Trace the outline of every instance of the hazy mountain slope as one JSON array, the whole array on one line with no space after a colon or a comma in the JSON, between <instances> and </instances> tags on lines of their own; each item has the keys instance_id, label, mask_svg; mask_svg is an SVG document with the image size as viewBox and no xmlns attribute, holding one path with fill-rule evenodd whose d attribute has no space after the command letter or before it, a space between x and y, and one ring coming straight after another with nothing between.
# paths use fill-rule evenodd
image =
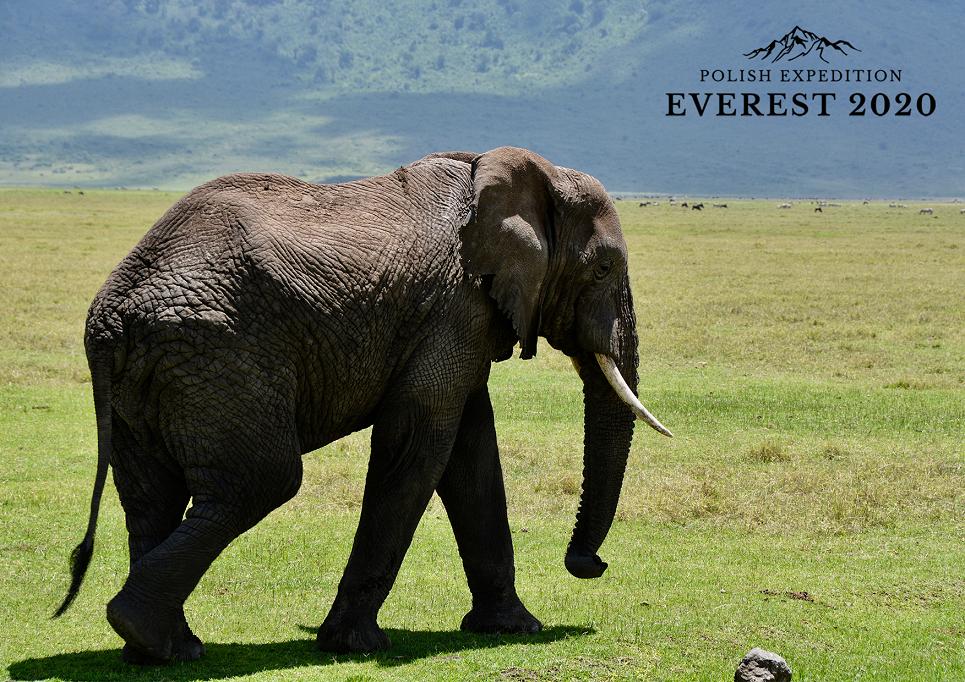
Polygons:
<instances>
[{"instance_id":1,"label":"hazy mountain slope","mask_svg":"<svg viewBox=\"0 0 965 682\"><path fill-rule=\"evenodd\" d=\"M912 12L905 3L765 3L748 19L746 3L679 0L631 2L480 0L378 3L365 0L313 2L39 0L0 6L0 182L186 187L214 175L237 170L277 170L316 180L380 173L432 150L447 148L485 149L506 143L533 147L559 163L589 170L614 189L728 194L955 195L965 188L965 100L957 31L965 12L949 3L919 3ZM940 105L931 118L754 120L666 119L665 91L740 90L742 86L701 85L696 78L699 67L746 68L762 65L742 55L783 36L796 25L832 40L846 39L861 50L843 58L826 49L833 66L904 68L907 83L875 86L868 91L934 91ZM824 65L810 54L790 66Z\"/></svg>"},{"instance_id":2,"label":"hazy mountain slope","mask_svg":"<svg viewBox=\"0 0 965 682\"><path fill-rule=\"evenodd\" d=\"M357 91L477 91L519 93L530 87L561 84L581 75L603 50L624 46L638 35L647 19L638 2L587 0L541 3L518 0L444 0L387 3L352 0L324 2L212 0L142 0L77 2L48 0L35 9L32 3L8 4L3 21L11 23L17 52L10 55L15 65L19 56L42 60L53 51L76 58L79 65L96 56L132 57L161 54L190 68L225 67L239 50L285 65L288 78L332 92ZM36 78L27 65L18 73L29 83Z\"/></svg>"}]
</instances>

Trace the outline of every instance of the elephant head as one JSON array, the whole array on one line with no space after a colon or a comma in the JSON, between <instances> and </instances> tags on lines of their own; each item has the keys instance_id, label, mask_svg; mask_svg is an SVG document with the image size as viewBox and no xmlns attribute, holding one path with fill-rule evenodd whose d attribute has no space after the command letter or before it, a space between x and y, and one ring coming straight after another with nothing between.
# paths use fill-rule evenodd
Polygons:
<instances>
[{"instance_id":1,"label":"elephant head","mask_svg":"<svg viewBox=\"0 0 965 682\"><path fill-rule=\"evenodd\" d=\"M535 355L539 336L570 357L584 384L584 464L582 492L574 530L564 562L570 573L579 578L599 577L608 566L596 554L611 526L618 503L636 416L667 437L672 435L637 399L638 336L627 268L627 248L616 211L601 183L591 176L555 165L525 149L502 147L471 159L473 188L472 215L462 230L462 255L467 271L482 278L498 308L508 317L519 339L524 360Z\"/></svg>"}]
</instances>

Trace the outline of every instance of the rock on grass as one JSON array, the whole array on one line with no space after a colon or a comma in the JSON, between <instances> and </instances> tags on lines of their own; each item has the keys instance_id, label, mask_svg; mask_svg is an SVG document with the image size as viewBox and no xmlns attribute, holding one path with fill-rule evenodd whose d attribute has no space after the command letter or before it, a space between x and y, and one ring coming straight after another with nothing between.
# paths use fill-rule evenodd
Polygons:
<instances>
[{"instance_id":1,"label":"rock on grass","mask_svg":"<svg viewBox=\"0 0 965 682\"><path fill-rule=\"evenodd\" d=\"M777 654L754 647L743 659L736 671L734 678L735 682L790 682L792 673L790 668L785 659Z\"/></svg>"}]
</instances>

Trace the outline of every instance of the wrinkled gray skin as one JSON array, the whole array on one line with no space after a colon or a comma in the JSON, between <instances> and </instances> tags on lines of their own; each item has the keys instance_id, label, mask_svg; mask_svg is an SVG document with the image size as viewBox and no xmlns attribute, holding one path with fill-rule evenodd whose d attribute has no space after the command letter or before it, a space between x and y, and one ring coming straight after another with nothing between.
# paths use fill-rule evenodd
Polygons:
<instances>
[{"instance_id":1,"label":"wrinkled gray skin","mask_svg":"<svg viewBox=\"0 0 965 682\"><path fill-rule=\"evenodd\" d=\"M302 475L302 454L372 425L371 456L357 534L334 603L318 632L318 646L326 651L374 651L390 644L375 620L433 491L439 493L451 521L473 599L461 628L478 632L537 632L542 626L521 603L515 589L513 552L488 384L491 362L509 358L518 340L524 359L535 354L538 335L574 359L584 384L585 408L584 481L566 566L577 577L597 577L607 567L596 554L613 522L635 419L604 378L593 353L610 354L634 392L637 384L637 337L627 271L627 251L616 212L599 181L519 148L500 148L481 155L458 152L432 155L388 175L337 185L314 185L280 175L243 174L224 177L196 188L166 213L109 277L90 307L85 338L94 391L99 441L99 463L87 536L73 554L73 581L59 616L77 593L92 552L98 503L109 459L129 530L130 572L123 589L107 604L108 621L125 641L124 659L138 663L195 659L204 649L185 621L183 604L213 560L231 541L297 493Z\"/></svg>"}]
</instances>

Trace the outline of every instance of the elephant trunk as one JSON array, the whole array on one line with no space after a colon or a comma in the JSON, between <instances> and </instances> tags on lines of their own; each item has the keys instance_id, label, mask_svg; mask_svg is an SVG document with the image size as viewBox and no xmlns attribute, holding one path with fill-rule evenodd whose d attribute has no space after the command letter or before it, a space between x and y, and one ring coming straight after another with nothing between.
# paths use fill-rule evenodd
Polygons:
<instances>
[{"instance_id":1,"label":"elephant trunk","mask_svg":"<svg viewBox=\"0 0 965 682\"><path fill-rule=\"evenodd\" d=\"M577 578L595 578L603 574L607 566L596 553L606 538L617 508L632 438L635 418L631 410L613 389L593 353L582 353L574 363L583 382L584 406L584 462L582 490L573 533L565 557L565 567ZM636 387L638 358L636 324L629 284L626 280L615 302L615 321L605 326L611 329L607 339L600 338L593 344L600 348L607 348L607 354L631 388Z\"/></svg>"},{"instance_id":2,"label":"elephant trunk","mask_svg":"<svg viewBox=\"0 0 965 682\"><path fill-rule=\"evenodd\" d=\"M574 576L580 578L593 578L601 576L607 566L596 553L605 539L614 517L619 499L632 437L635 418L632 412L613 390L597 363L588 358L589 362L581 362L580 374L584 384L584 462L582 491L573 534L565 558L566 569ZM624 372L632 377L635 385L635 352L632 360L624 363Z\"/></svg>"},{"instance_id":3,"label":"elephant trunk","mask_svg":"<svg viewBox=\"0 0 965 682\"><path fill-rule=\"evenodd\" d=\"M619 320L610 343L611 353L584 354L573 360L584 384L584 464L582 492L574 530L565 558L566 569L577 578L593 578L601 576L608 566L596 553L606 537L617 509L636 418L643 420L656 430L668 436L672 435L636 398L638 356L638 347L632 303L628 285L621 293Z\"/></svg>"}]
</instances>

